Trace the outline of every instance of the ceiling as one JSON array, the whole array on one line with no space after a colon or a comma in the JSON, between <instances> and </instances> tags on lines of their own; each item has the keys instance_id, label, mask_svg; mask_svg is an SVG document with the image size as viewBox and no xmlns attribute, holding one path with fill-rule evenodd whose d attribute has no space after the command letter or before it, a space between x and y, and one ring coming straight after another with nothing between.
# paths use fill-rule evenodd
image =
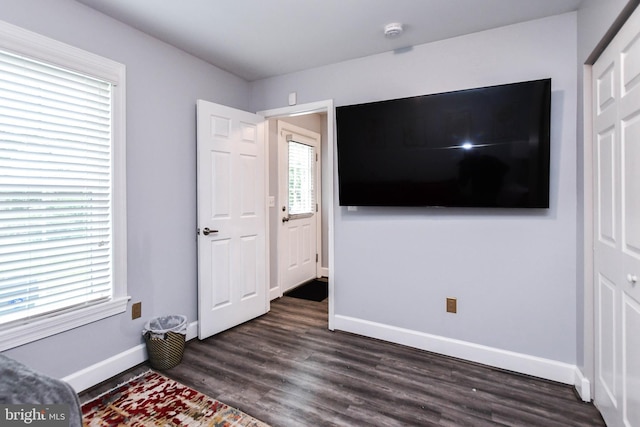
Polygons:
<instances>
[{"instance_id":1,"label":"ceiling","mask_svg":"<svg viewBox=\"0 0 640 427\"><path fill-rule=\"evenodd\" d=\"M582 0L76 0L238 76L248 81L252 81L439 40L488 29L576 10ZM383 31L385 24L399 22L404 24L404 34L391 39L385 37Z\"/></svg>"}]
</instances>

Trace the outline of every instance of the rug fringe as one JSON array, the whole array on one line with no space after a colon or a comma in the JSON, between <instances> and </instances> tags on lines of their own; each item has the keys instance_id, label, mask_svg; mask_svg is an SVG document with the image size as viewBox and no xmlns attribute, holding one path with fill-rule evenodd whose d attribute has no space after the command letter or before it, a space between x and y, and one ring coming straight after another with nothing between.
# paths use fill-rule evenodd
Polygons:
<instances>
[{"instance_id":1,"label":"rug fringe","mask_svg":"<svg viewBox=\"0 0 640 427\"><path fill-rule=\"evenodd\" d=\"M118 384L112 388L87 401L81 404L84 405L91 403L96 400L100 399L106 395L121 387L150 373L158 373L151 369L149 369L124 381Z\"/></svg>"}]
</instances>

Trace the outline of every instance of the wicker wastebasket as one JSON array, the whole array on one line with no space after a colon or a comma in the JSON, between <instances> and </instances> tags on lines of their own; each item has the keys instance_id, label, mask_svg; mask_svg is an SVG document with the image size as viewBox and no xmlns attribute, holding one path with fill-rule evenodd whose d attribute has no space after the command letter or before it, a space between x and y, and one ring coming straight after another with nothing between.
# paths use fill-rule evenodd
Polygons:
<instances>
[{"instance_id":1,"label":"wicker wastebasket","mask_svg":"<svg viewBox=\"0 0 640 427\"><path fill-rule=\"evenodd\" d=\"M153 368L161 370L169 369L177 365L181 362L184 352L187 324L187 320L186 316L178 315L171 315L154 318L150 320L145 326L143 332L150 364Z\"/></svg>"}]
</instances>

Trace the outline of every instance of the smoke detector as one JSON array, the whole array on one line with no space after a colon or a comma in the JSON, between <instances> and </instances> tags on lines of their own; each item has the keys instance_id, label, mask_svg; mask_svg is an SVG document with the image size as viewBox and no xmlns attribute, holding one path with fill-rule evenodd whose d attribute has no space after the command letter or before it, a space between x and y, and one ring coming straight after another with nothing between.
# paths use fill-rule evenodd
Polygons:
<instances>
[{"instance_id":1,"label":"smoke detector","mask_svg":"<svg viewBox=\"0 0 640 427\"><path fill-rule=\"evenodd\" d=\"M401 35L403 31L403 24L399 23L390 23L384 26L384 35L388 38L395 38Z\"/></svg>"}]
</instances>

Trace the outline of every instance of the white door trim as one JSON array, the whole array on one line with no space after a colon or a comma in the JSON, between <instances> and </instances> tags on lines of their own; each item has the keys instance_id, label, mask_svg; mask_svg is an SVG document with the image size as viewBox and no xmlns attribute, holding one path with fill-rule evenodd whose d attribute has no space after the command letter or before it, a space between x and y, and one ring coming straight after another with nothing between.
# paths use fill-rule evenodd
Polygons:
<instances>
[{"instance_id":1,"label":"white door trim","mask_svg":"<svg viewBox=\"0 0 640 427\"><path fill-rule=\"evenodd\" d=\"M583 245L583 280L584 284L583 307L583 360L582 373L589 381L589 387L576 387L583 401L591 401L594 395L595 373L595 331L594 324L595 320L594 303L594 237L593 230L594 224L593 211L594 207L593 194L594 189L593 172L593 129L592 104L593 100L592 81L592 65L585 65L583 75L583 234L584 238Z\"/></svg>"},{"instance_id":2,"label":"white door trim","mask_svg":"<svg viewBox=\"0 0 640 427\"><path fill-rule=\"evenodd\" d=\"M335 139L335 110L333 100L326 100L317 102L261 111L256 113L267 118L289 117L304 114L319 113L323 112L327 114L327 157L328 161L323 166L327 173L327 179L328 185L325 189L325 196L327 201L328 223L328 263L329 271L328 322L328 329L334 330L335 314L334 308L335 282L334 235L334 200L336 196L334 189Z\"/></svg>"}]
</instances>

